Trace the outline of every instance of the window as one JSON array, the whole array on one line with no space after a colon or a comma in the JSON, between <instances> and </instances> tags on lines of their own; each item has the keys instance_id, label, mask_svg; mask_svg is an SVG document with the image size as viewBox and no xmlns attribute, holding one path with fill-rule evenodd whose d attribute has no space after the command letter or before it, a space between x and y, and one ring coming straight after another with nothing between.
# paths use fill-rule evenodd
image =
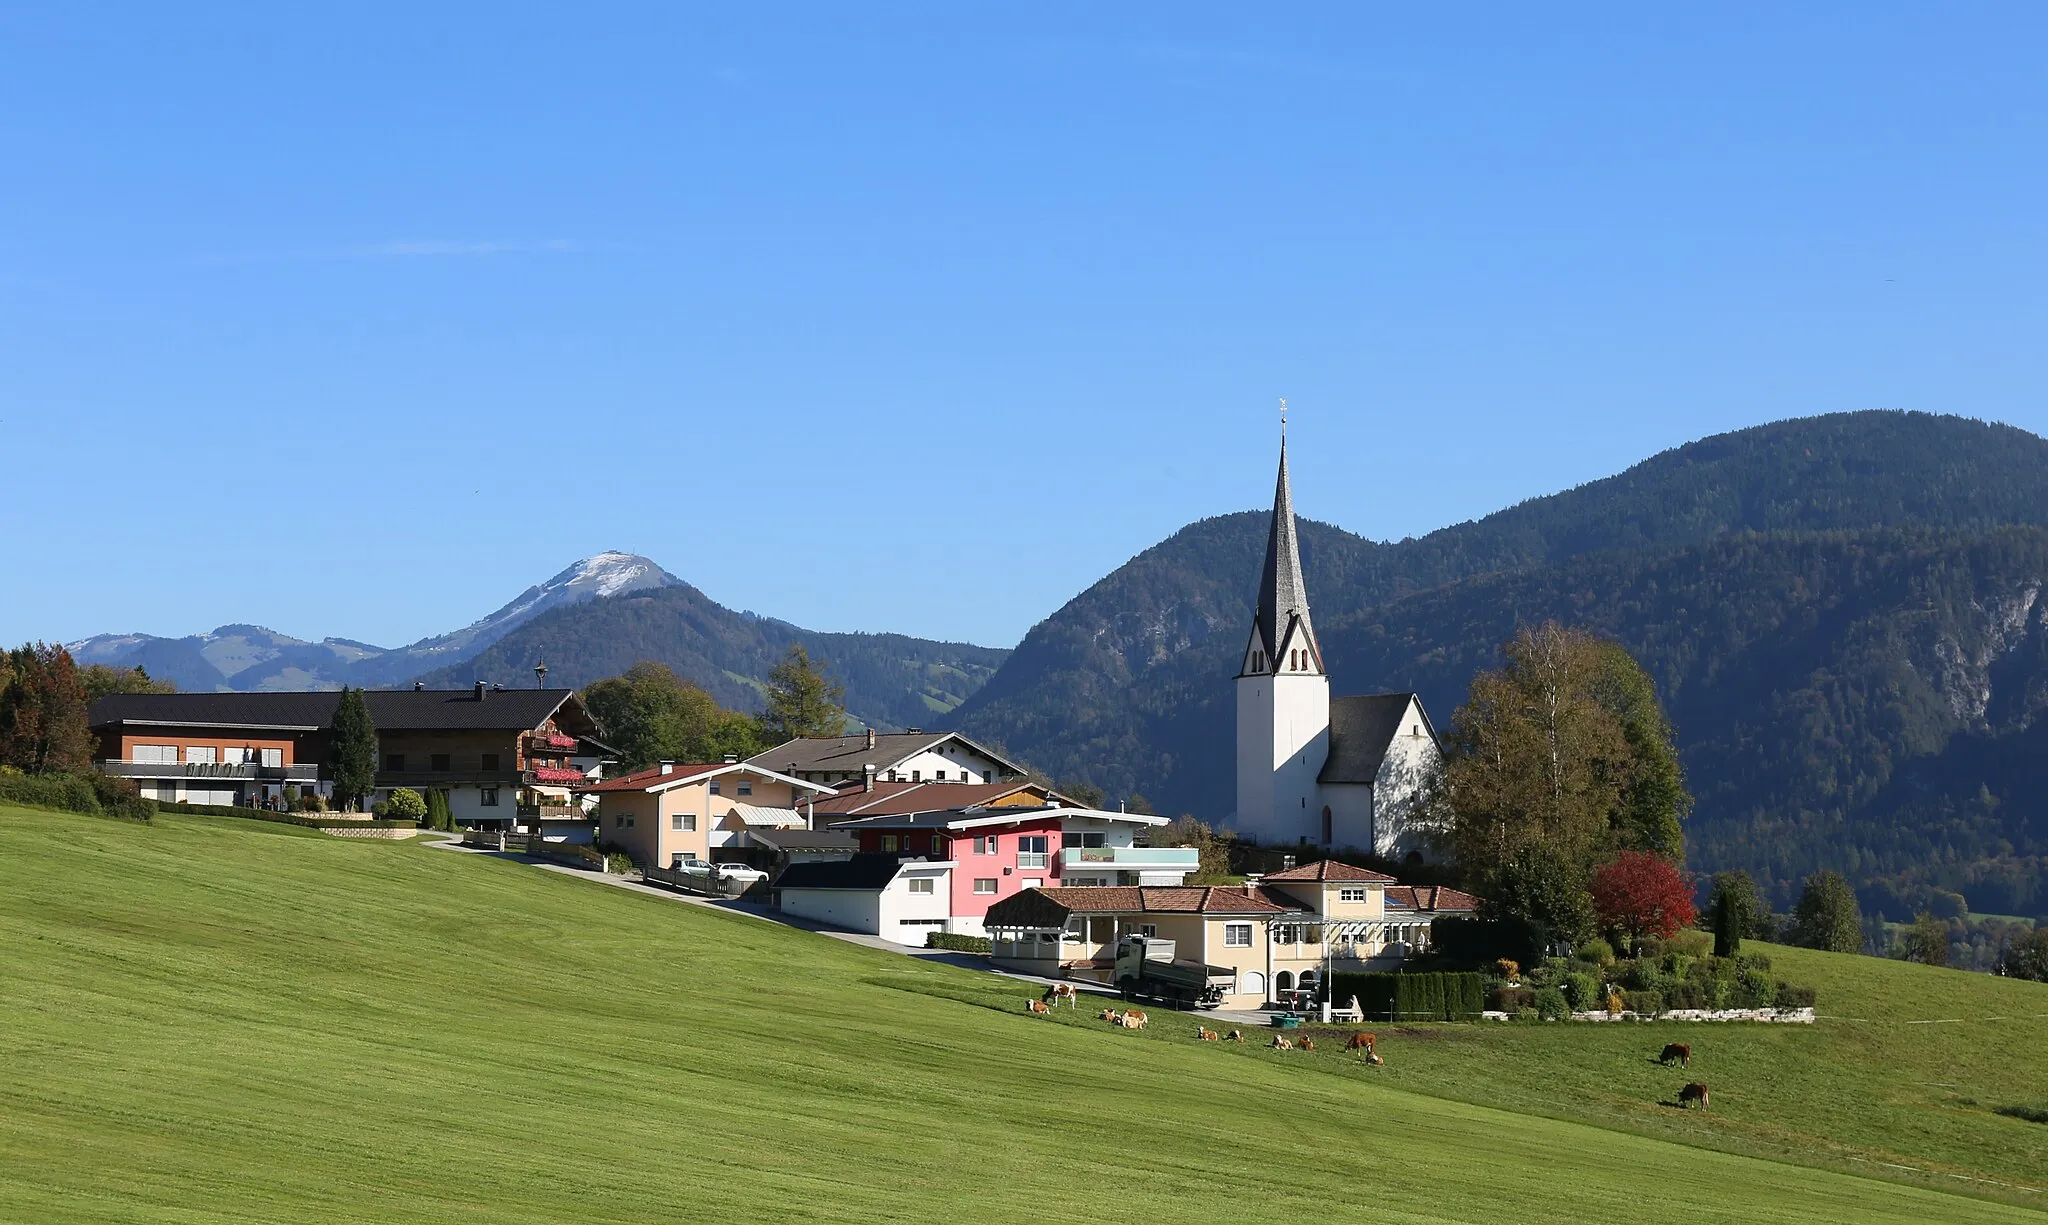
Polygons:
<instances>
[{"instance_id":1,"label":"window","mask_svg":"<svg viewBox=\"0 0 2048 1225\"><path fill-rule=\"evenodd\" d=\"M737 783L737 793L741 796L751 796L753 790L751 781L744 780Z\"/></svg>"},{"instance_id":2,"label":"window","mask_svg":"<svg viewBox=\"0 0 2048 1225\"><path fill-rule=\"evenodd\" d=\"M974 836L973 841L973 854L995 854L997 850L997 837L992 836Z\"/></svg>"},{"instance_id":3,"label":"window","mask_svg":"<svg viewBox=\"0 0 2048 1225\"><path fill-rule=\"evenodd\" d=\"M480 788L480 805L487 807L495 807L499 805L499 789L495 787Z\"/></svg>"},{"instance_id":4,"label":"window","mask_svg":"<svg viewBox=\"0 0 2048 1225\"><path fill-rule=\"evenodd\" d=\"M915 895L930 895L934 893L934 881L928 877L911 878L907 883L908 893Z\"/></svg>"},{"instance_id":5,"label":"window","mask_svg":"<svg viewBox=\"0 0 2048 1225\"><path fill-rule=\"evenodd\" d=\"M975 895L994 895L997 891L997 880L993 878L974 878L972 890Z\"/></svg>"},{"instance_id":6,"label":"window","mask_svg":"<svg viewBox=\"0 0 2048 1225\"><path fill-rule=\"evenodd\" d=\"M685 832L685 818L686 814L680 813L675 813L671 815L671 830L674 832Z\"/></svg>"},{"instance_id":7,"label":"window","mask_svg":"<svg viewBox=\"0 0 2048 1225\"><path fill-rule=\"evenodd\" d=\"M1274 924L1271 929L1272 942L1276 944L1294 944L1300 942L1296 926L1292 924Z\"/></svg>"},{"instance_id":8,"label":"window","mask_svg":"<svg viewBox=\"0 0 2048 1225\"><path fill-rule=\"evenodd\" d=\"M1086 832L1081 835L1081 845L1085 848L1103 848L1106 844L1106 834L1101 832Z\"/></svg>"},{"instance_id":9,"label":"window","mask_svg":"<svg viewBox=\"0 0 2048 1225\"><path fill-rule=\"evenodd\" d=\"M1068 943L1081 943L1084 939L1084 927L1085 921L1079 917L1069 917L1063 935L1064 941Z\"/></svg>"},{"instance_id":10,"label":"window","mask_svg":"<svg viewBox=\"0 0 2048 1225\"><path fill-rule=\"evenodd\" d=\"M1020 883L1020 889L1027 889L1042 888L1046 882L1041 878L1023 878Z\"/></svg>"},{"instance_id":11,"label":"window","mask_svg":"<svg viewBox=\"0 0 2048 1225\"><path fill-rule=\"evenodd\" d=\"M221 759L225 764L247 764L251 759L252 750L240 747L224 747Z\"/></svg>"},{"instance_id":12,"label":"window","mask_svg":"<svg viewBox=\"0 0 2048 1225\"><path fill-rule=\"evenodd\" d=\"M672 814L672 830L691 833L696 832L697 824L696 814L691 813Z\"/></svg>"},{"instance_id":13,"label":"window","mask_svg":"<svg viewBox=\"0 0 2048 1225\"><path fill-rule=\"evenodd\" d=\"M1025 835L1018 838L1018 868L1045 868L1048 864L1048 837L1044 835Z\"/></svg>"},{"instance_id":14,"label":"window","mask_svg":"<svg viewBox=\"0 0 2048 1225\"><path fill-rule=\"evenodd\" d=\"M216 762L216 749L212 746L190 746L185 751L185 760L189 763L202 763L211 764Z\"/></svg>"},{"instance_id":15,"label":"window","mask_svg":"<svg viewBox=\"0 0 2048 1225\"><path fill-rule=\"evenodd\" d=\"M405 754L386 754L384 760L384 769L388 772L403 772L405 768Z\"/></svg>"},{"instance_id":16,"label":"window","mask_svg":"<svg viewBox=\"0 0 2048 1225\"><path fill-rule=\"evenodd\" d=\"M887 780L892 782L901 781L899 773L895 768L888 771Z\"/></svg>"},{"instance_id":17,"label":"window","mask_svg":"<svg viewBox=\"0 0 2048 1225\"><path fill-rule=\"evenodd\" d=\"M721 784L715 780L709 783L709 794L713 796L717 796L721 794Z\"/></svg>"},{"instance_id":18,"label":"window","mask_svg":"<svg viewBox=\"0 0 2048 1225\"><path fill-rule=\"evenodd\" d=\"M1368 888L1361 886L1353 886L1351 887L1341 887L1339 891L1339 901L1345 903L1366 903L1369 897Z\"/></svg>"},{"instance_id":19,"label":"window","mask_svg":"<svg viewBox=\"0 0 2048 1225\"><path fill-rule=\"evenodd\" d=\"M921 770L913 769L910 773L910 781L916 783L921 781Z\"/></svg>"},{"instance_id":20,"label":"window","mask_svg":"<svg viewBox=\"0 0 2048 1225\"><path fill-rule=\"evenodd\" d=\"M161 764L175 764L178 760L178 748L173 745L135 745L132 750L131 761L138 763Z\"/></svg>"},{"instance_id":21,"label":"window","mask_svg":"<svg viewBox=\"0 0 2048 1225\"><path fill-rule=\"evenodd\" d=\"M500 755L493 753L481 755L480 769L487 773L497 772L500 768Z\"/></svg>"},{"instance_id":22,"label":"window","mask_svg":"<svg viewBox=\"0 0 2048 1225\"><path fill-rule=\"evenodd\" d=\"M1252 947L1252 923L1225 923L1224 928L1224 947Z\"/></svg>"},{"instance_id":23,"label":"window","mask_svg":"<svg viewBox=\"0 0 2048 1225\"><path fill-rule=\"evenodd\" d=\"M449 754L431 754L430 759L430 770L436 772L447 772L451 770L450 758Z\"/></svg>"},{"instance_id":24,"label":"window","mask_svg":"<svg viewBox=\"0 0 2048 1225\"><path fill-rule=\"evenodd\" d=\"M1115 920L1107 916L1096 916L1088 919L1088 937L1091 942L1101 944L1109 943L1115 939Z\"/></svg>"},{"instance_id":25,"label":"window","mask_svg":"<svg viewBox=\"0 0 2048 1225\"><path fill-rule=\"evenodd\" d=\"M879 851L884 852L895 852L898 848L898 839L896 835L890 834L884 834L879 837Z\"/></svg>"},{"instance_id":26,"label":"window","mask_svg":"<svg viewBox=\"0 0 2048 1225\"><path fill-rule=\"evenodd\" d=\"M266 748L260 750L261 760L261 765L268 768L279 768L283 766L282 755L282 749L276 748Z\"/></svg>"},{"instance_id":27,"label":"window","mask_svg":"<svg viewBox=\"0 0 2048 1225\"><path fill-rule=\"evenodd\" d=\"M1141 924L1139 928L1139 934L1150 937L1157 935L1157 928L1156 924L1151 924Z\"/></svg>"}]
</instances>

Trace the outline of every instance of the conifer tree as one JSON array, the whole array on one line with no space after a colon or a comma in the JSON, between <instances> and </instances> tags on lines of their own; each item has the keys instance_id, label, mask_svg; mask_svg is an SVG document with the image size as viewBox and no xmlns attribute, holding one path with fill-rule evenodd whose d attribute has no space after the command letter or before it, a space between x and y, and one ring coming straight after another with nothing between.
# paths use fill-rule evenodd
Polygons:
<instances>
[{"instance_id":1,"label":"conifer tree","mask_svg":"<svg viewBox=\"0 0 2048 1225\"><path fill-rule=\"evenodd\" d=\"M344 687L334 716L331 735L330 770L336 796L343 811L359 811L362 801L372 790L377 764L378 742L374 725L362 690Z\"/></svg>"}]
</instances>

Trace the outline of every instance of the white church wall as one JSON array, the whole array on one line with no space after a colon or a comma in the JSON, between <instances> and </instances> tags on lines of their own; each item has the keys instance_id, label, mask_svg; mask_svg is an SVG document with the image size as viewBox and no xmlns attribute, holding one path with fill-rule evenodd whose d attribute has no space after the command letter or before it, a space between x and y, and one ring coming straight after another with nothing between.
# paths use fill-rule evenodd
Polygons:
<instances>
[{"instance_id":1,"label":"white church wall","mask_svg":"<svg viewBox=\"0 0 2048 1225\"><path fill-rule=\"evenodd\" d=\"M1364 784L1332 784L1321 787L1323 803L1331 809L1329 848L1375 849L1374 834L1374 788Z\"/></svg>"},{"instance_id":2,"label":"white church wall","mask_svg":"<svg viewBox=\"0 0 2048 1225\"><path fill-rule=\"evenodd\" d=\"M1377 814L1372 834L1374 851L1392 858L1423 847L1415 819L1431 777L1441 766L1441 753L1429 729L1419 702L1412 698L1376 775Z\"/></svg>"},{"instance_id":3,"label":"white church wall","mask_svg":"<svg viewBox=\"0 0 2048 1225\"><path fill-rule=\"evenodd\" d=\"M1316 778L1328 754L1329 684L1326 676L1314 673L1291 675L1242 677L1238 682L1238 723L1237 754L1238 810L1235 825L1240 832L1271 845L1297 843L1304 837L1317 842L1321 834L1321 802Z\"/></svg>"}]
</instances>

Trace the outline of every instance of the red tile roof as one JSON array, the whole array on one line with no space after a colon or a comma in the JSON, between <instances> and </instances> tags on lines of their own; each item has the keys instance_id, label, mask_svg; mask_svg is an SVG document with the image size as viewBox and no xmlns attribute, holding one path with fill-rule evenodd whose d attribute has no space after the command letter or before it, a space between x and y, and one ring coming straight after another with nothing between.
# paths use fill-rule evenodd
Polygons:
<instances>
[{"instance_id":1,"label":"red tile roof","mask_svg":"<svg viewBox=\"0 0 2048 1225\"><path fill-rule=\"evenodd\" d=\"M1266 873L1260 878L1264 881L1295 882L1352 881L1394 883L1395 877L1335 861L1326 860L1278 872Z\"/></svg>"},{"instance_id":2,"label":"red tile roof","mask_svg":"<svg viewBox=\"0 0 2048 1225\"><path fill-rule=\"evenodd\" d=\"M1051 886L1036 891L1069 912L1146 912L1275 914L1299 908L1277 904L1260 893L1242 887Z\"/></svg>"},{"instance_id":3,"label":"red tile roof","mask_svg":"<svg viewBox=\"0 0 2048 1225\"><path fill-rule=\"evenodd\" d=\"M1477 897L1452 888L1441 886L1403 886L1396 885L1385 888L1386 905L1421 911L1445 912L1450 911L1476 911L1481 901Z\"/></svg>"},{"instance_id":4,"label":"red tile roof","mask_svg":"<svg viewBox=\"0 0 2048 1225\"><path fill-rule=\"evenodd\" d=\"M674 764L665 772L659 765L577 789L584 792L613 792L642 790L656 783L674 783L735 767L733 763L716 763Z\"/></svg>"}]
</instances>

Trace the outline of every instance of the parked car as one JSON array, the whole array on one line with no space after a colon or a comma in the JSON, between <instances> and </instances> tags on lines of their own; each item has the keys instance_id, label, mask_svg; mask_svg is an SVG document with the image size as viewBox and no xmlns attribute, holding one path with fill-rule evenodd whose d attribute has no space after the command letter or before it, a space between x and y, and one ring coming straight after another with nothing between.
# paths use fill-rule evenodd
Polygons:
<instances>
[{"instance_id":1,"label":"parked car","mask_svg":"<svg viewBox=\"0 0 2048 1225\"><path fill-rule=\"evenodd\" d=\"M767 873L743 864L714 864L697 858L678 856L674 862L673 869L689 878L701 878L707 885L715 878L719 883L734 882L744 888L766 879Z\"/></svg>"}]
</instances>

